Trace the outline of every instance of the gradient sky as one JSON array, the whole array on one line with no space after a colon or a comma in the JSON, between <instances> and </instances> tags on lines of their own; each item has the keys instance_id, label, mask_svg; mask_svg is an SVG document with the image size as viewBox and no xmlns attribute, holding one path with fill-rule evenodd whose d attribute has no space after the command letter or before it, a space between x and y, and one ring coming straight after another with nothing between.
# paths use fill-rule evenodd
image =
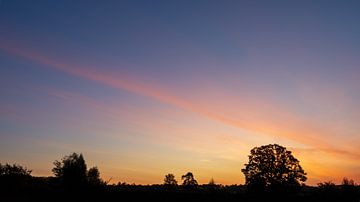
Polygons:
<instances>
[{"instance_id":1,"label":"gradient sky","mask_svg":"<svg viewBox=\"0 0 360 202\"><path fill-rule=\"evenodd\" d=\"M173 172L179 181L181 175L188 171L192 171L200 183L207 183L213 177L217 183L230 184L245 183L241 170L252 147L278 142L292 151L308 174L308 184L312 185L325 180L339 181L346 176L360 183L360 1L212 1L208 0L184 1L111 1L67 0L63 1L27 0L2 0L0 6L0 162L19 163L33 170L33 175L46 176L51 175L52 162L72 152L83 153L89 166L98 166L102 177L106 180L146 184L161 183L165 174Z\"/></svg>"}]
</instances>

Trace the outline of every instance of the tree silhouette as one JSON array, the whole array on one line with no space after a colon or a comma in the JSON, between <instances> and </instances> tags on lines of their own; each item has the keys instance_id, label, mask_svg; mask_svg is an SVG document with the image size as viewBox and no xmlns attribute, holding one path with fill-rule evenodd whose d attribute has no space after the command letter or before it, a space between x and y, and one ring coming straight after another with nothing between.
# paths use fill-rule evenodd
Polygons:
<instances>
[{"instance_id":1,"label":"tree silhouette","mask_svg":"<svg viewBox=\"0 0 360 202\"><path fill-rule=\"evenodd\" d=\"M344 195L348 196L351 195L355 195L356 193L356 187L357 185L353 179L349 179L345 177L344 177L341 184L341 189Z\"/></svg>"},{"instance_id":2,"label":"tree silhouette","mask_svg":"<svg viewBox=\"0 0 360 202\"><path fill-rule=\"evenodd\" d=\"M192 186L190 187L194 186L198 185L198 184L193 175L191 172L190 172L186 173L186 174L182 176L183 184L185 186L189 186L187 187Z\"/></svg>"},{"instance_id":3,"label":"tree silhouette","mask_svg":"<svg viewBox=\"0 0 360 202\"><path fill-rule=\"evenodd\" d=\"M165 175L164 181L164 185L171 186L176 186L177 184L177 182L174 175L172 174L169 174Z\"/></svg>"},{"instance_id":4,"label":"tree silhouette","mask_svg":"<svg viewBox=\"0 0 360 202\"><path fill-rule=\"evenodd\" d=\"M27 168L16 164L10 165L11 164L6 164L4 165L0 164L0 192L3 191L8 192L11 190L18 190L25 186L30 182L32 177L31 174L32 171L27 169Z\"/></svg>"},{"instance_id":5,"label":"tree silhouette","mask_svg":"<svg viewBox=\"0 0 360 202\"><path fill-rule=\"evenodd\" d=\"M82 154L73 153L68 156L63 157L61 161L57 161L57 159L54 163L55 167L52 170L52 171L56 177L57 177L61 180L67 185L72 186L77 186L85 184L87 179L87 167L84 159Z\"/></svg>"},{"instance_id":6,"label":"tree silhouette","mask_svg":"<svg viewBox=\"0 0 360 202\"><path fill-rule=\"evenodd\" d=\"M217 185L216 184L214 179L212 178L211 178L208 184L208 185L213 186Z\"/></svg>"},{"instance_id":7,"label":"tree silhouette","mask_svg":"<svg viewBox=\"0 0 360 202\"><path fill-rule=\"evenodd\" d=\"M93 167L89 169L87 173L87 181L92 185L100 185L104 183L100 177L100 173L97 167Z\"/></svg>"},{"instance_id":8,"label":"tree silhouette","mask_svg":"<svg viewBox=\"0 0 360 202\"><path fill-rule=\"evenodd\" d=\"M272 190L279 190L278 188L286 186L287 187L299 187L301 182L305 182L307 178L306 179L306 174L300 165L298 160L284 147L280 146L276 144L270 144L265 146L257 147L253 148L249 156L249 160L248 164L245 164L245 168L241 170L245 174L246 184L249 189L263 190L269 188Z\"/></svg>"},{"instance_id":9,"label":"tree silhouette","mask_svg":"<svg viewBox=\"0 0 360 202\"><path fill-rule=\"evenodd\" d=\"M0 164L0 176L31 176L31 172L33 171L27 169L27 168L16 164L10 165L11 164L6 164L4 165Z\"/></svg>"},{"instance_id":10,"label":"tree silhouette","mask_svg":"<svg viewBox=\"0 0 360 202\"><path fill-rule=\"evenodd\" d=\"M214 179L212 177L209 182L207 182L209 183L203 186L207 187L208 190L213 191L214 191L221 187L221 185L216 183Z\"/></svg>"},{"instance_id":11,"label":"tree silhouette","mask_svg":"<svg viewBox=\"0 0 360 202\"><path fill-rule=\"evenodd\" d=\"M342 186L356 186L356 184L354 180L353 179L349 179L345 177L344 177L342 181Z\"/></svg>"}]
</instances>

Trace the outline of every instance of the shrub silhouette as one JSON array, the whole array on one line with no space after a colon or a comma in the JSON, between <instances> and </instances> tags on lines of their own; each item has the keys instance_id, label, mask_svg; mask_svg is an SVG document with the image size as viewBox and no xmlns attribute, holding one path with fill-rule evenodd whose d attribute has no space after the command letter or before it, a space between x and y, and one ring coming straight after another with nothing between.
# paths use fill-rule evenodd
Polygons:
<instances>
[{"instance_id":1,"label":"shrub silhouette","mask_svg":"<svg viewBox=\"0 0 360 202\"><path fill-rule=\"evenodd\" d=\"M249 190L254 190L258 191L265 190L275 191L284 190L283 187L292 188L299 188L301 183L306 181L306 174L300 165L299 162L286 148L276 144L270 144L265 146L257 147L253 148L249 157L249 161L242 170L245 176L246 184ZM285 189L288 191L290 189Z\"/></svg>"},{"instance_id":2,"label":"shrub silhouette","mask_svg":"<svg viewBox=\"0 0 360 202\"><path fill-rule=\"evenodd\" d=\"M321 195L326 197L327 198L332 198L336 196L337 196L338 192L337 186L335 185L336 184L330 181L325 181L327 182L318 183L319 192Z\"/></svg>"},{"instance_id":3,"label":"shrub silhouette","mask_svg":"<svg viewBox=\"0 0 360 202\"><path fill-rule=\"evenodd\" d=\"M164 181L164 185L169 186L176 186L177 184L177 182L174 175L172 174L169 174L165 175Z\"/></svg>"},{"instance_id":4,"label":"shrub silhouette","mask_svg":"<svg viewBox=\"0 0 360 202\"><path fill-rule=\"evenodd\" d=\"M186 173L186 174L182 176L183 184L184 186L189 187L193 187L197 185L198 185L198 184L193 175L191 172L190 172Z\"/></svg>"},{"instance_id":5,"label":"shrub silhouette","mask_svg":"<svg viewBox=\"0 0 360 202\"><path fill-rule=\"evenodd\" d=\"M334 189L332 188L336 189L336 187L335 183L334 183L330 181L328 181L324 182L318 183L318 187L324 189Z\"/></svg>"}]
</instances>

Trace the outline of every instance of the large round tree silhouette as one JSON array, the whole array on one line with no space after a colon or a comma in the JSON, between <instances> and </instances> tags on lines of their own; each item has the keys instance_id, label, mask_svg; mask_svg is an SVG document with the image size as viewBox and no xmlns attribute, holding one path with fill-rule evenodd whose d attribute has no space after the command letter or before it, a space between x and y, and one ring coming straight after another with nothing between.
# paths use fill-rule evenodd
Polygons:
<instances>
[{"instance_id":1,"label":"large round tree silhouette","mask_svg":"<svg viewBox=\"0 0 360 202\"><path fill-rule=\"evenodd\" d=\"M249 161L242 170L245 176L246 184L249 189L258 190L263 190L267 189L272 190L283 190L284 187L293 188L299 187L301 183L306 181L306 174L300 165L298 160L292 155L291 151L288 151L286 148L276 144L271 144L263 146L256 147L251 150L251 154L249 156Z\"/></svg>"}]
</instances>

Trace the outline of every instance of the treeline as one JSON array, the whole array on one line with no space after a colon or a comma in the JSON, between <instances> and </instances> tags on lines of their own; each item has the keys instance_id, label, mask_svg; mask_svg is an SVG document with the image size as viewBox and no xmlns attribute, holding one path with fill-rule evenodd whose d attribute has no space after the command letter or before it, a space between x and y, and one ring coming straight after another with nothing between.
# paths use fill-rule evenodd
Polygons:
<instances>
[{"instance_id":1,"label":"treeline","mask_svg":"<svg viewBox=\"0 0 360 202\"><path fill-rule=\"evenodd\" d=\"M344 178L341 184L337 185L331 182L323 182L315 186L305 186L306 174L301 167L298 160L284 147L273 144L252 148L249 157L249 161L242 170L246 181L244 185L224 185L218 184L212 179L206 184L199 185L192 171L181 176L181 182L177 181L175 175L170 173L164 176L163 185L139 185L123 183L110 184L110 180L106 181L100 178L100 170L96 167L88 167L82 154L73 153L54 162L54 166L52 170L54 177L35 177L31 175L32 171L20 165L0 164L0 201L105 201L116 201L120 200L143 201L153 200L160 201L260 201L268 200L289 201L360 201L360 186L351 179Z\"/></svg>"}]
</instances>

